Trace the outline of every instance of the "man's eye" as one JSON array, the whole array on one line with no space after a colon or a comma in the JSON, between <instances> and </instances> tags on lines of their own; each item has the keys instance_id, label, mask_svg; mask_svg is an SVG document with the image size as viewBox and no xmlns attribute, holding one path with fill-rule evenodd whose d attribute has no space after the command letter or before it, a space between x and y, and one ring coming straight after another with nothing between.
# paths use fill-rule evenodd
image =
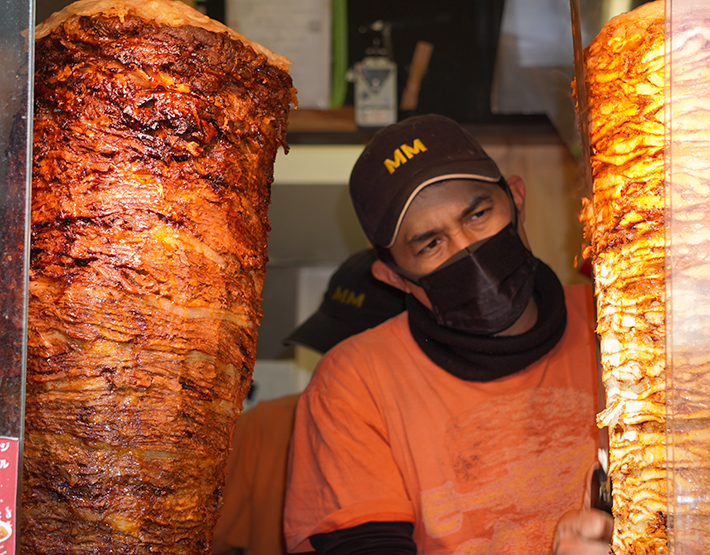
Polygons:
<instances>
[{"instance_id":1,"label":"man's eye","mask_svg":"<svg viewBox=\"0 0 710 555\"><path fill-rule=\"evenodd\" d=\"M437 239L433 239L421 249L420 250L418 254L424 254L428 252L439 244L439 240Z\"/></svg>"},{"instance_id":2,"label":"man's eye","mask_svg":"<svg viewBox=\"0 0 710 555\"><path fill-rule=\"evenodd\" d=\"M470 214L469 216L469 220L475 220L480 218L487 213L490 209L491 208L484 208L486 209L479 210Z\"/></svg>"}]
</instances>

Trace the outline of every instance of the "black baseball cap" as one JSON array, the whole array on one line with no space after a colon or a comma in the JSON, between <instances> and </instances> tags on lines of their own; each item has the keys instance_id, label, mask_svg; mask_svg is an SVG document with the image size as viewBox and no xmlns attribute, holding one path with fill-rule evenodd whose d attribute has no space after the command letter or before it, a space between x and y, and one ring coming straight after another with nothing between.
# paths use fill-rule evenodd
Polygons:
<instances>
[{"instance_id":1,"label":"black baseball cap","mask_svg":"<svg viewBox=\"0 0 710 555\"><path fill-rule=\"evenodd\" d=\"M301 345L322 353L348 337L369 329L402 312L405 308L405 293L376 279L371 272L372 263L378 258L374 249L367 249L351 256L337 269L331 277L322 302L317 311L291 333L283 342L287 345Z\"/></svg>"},{"instance_id":2,"label":"black baseball cap","mask_svg":"<svg viewBox=\"0 0 710 555\"><path fill-rule=\"evenodd\" d=\"M349 183L350 193L356 213L366 236L373 244L387 248L391 247L397 236L404 214L414 198L424 187L437 182L450 179L471 179L493 183L499 182L503 179L496 164L469 133L452 119L437 114L428 114L409 118L378 131L366 147L352 170Z\"/></svg>"}]
</instances>

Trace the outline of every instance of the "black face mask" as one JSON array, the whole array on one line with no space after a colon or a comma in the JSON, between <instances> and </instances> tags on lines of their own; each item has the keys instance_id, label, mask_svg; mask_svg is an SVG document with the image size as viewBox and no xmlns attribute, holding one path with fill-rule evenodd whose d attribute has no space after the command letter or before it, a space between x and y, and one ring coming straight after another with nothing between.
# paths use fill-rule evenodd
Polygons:
<instances>
[{"instance_id":1,"label":"black face mask","mask_svg":"<svg viewBox=\"0 0 710 555\"><path fill-rule=\"evenodd\" d=\"M530 301L533 291L537 260L525 246L512 222L496 234L473 244L457 253L432 272L423 276L417 276L404 271L398 267L393 268L396 272L424 289L432 305L432 312L438 324L457 330L480 335L492 335L508 328L520 317Z\"/></svg>"}]
</instances>

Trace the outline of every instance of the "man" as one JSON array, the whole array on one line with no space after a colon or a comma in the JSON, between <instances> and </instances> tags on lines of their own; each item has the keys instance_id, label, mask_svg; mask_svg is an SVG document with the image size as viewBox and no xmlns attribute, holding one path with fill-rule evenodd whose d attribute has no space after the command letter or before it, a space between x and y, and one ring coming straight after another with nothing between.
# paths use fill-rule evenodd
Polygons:
<instances>
[{"instance_id":1,"label":"man","mask_svg":"<svg viewBox=\"0 0 710 555\"><path fill-rule=\"evenodd\" d=\"M349 189L360 223L380 255L372 270L375 277L407 293L407 312L341 343L322 359L297 407L285 517L285 533L290 552L314 549L322 554L435 553L478 554L527 553L606 554L613 523L608 515L588 508L587 478L596 458L596 365L592 301L588 286L562 287L554 273L531 253L523 230L525 189L521 178L503 179L497 167L471 136L450 119L433 115L411 118L378 132L353 168Z\"/></svg>"},{"instance_id":2,"label":"man","mask_svg":"<svg viewBox=\"0 0 710 555\"><path fill-rule=\"evenodd\" d=\"M250 555L281 555L286 553L283 531L283 512L288 452L298 394L262 401L242 415L235 425L227 467L222 509L214 531L212 553L224 555L248 551ZM350 256L332 275L318 310L296 328L283 342L288 345L300 345L322 354L342 340L379 324L404 311L404 293L375 279L370 268L377 257L371 248Z\"/></svg>"}]
</instances>

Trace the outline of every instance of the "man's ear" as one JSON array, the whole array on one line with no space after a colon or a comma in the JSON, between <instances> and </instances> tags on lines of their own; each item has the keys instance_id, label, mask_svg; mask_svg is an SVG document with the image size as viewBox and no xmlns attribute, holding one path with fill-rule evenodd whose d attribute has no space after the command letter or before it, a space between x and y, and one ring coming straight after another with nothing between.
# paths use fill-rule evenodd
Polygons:
<instances>
[{"instance_id":1,"label":"man's ear","mask_svg":"<svg viewBox=\"0 0 710 555\"><path fill-rule=\"evenodd\" d=\"M372 264L371 271L372 275L377 279L406 293L411 293L408 282L383 262L381 260L377 260Z\"/></svg>"},{"instance_id":2,"label":"man's ear","mask_svg":"<svg viewBox=\"0 0 710 555\"><path fill-rule=\"evenodd\" d=\"M518 214L518 219L520 223L523 223L525 219L525 205L526 189L522 178L516 175L512 175L507 180Z\"/></svg>"},{"instance_id":3,"label":"man's ear","mask_svg":"<svg viewBox=\"0 0 710 555\"><path fill-rule=\"evenodd\" d=\"M507 179L516 208L518 212L518 231L524 245L531 251L531 247L525 232L523 224L525 219L525 202L526 190L525 185L521 177L514 175Z\"/></svg>"}]
</instances>

